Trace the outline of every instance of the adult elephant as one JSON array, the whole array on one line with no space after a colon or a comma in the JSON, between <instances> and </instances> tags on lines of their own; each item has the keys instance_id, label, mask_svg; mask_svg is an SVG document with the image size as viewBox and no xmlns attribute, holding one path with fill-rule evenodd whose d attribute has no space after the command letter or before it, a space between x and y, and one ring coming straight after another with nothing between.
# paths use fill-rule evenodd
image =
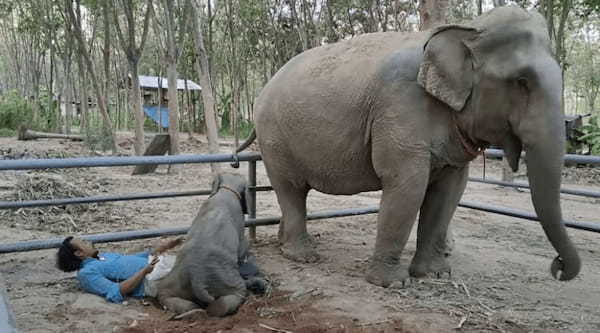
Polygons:
<instances>
[{"instance_id":1,"label":"adult elephant","mask_svg":"<svg viewBox=\"0 0 600 333\"><path fill-rule=\"evenodd\" d=\"M318 258L306 227L306 198L309 188L331 194L349 194L383 189L375 249L367 274L367 281L384 287L407 277L450 271L444 252L447 228L466 186L469 163L489 144L503 146L511 166L516 172L522 148L527 152L528 173L533 203L547 237L558 253L551 266L552 275L561 280L571 280L580 270L580 259L562 223L559 193L565 144L561 90L561 71L551 52L546 23L540 14L515 7L502 7L493 10L465 25L446 25L430 31L415 33L378 33L361 35L346 41L309 50L295 57L279 70L264 88L256 102L256 132L239 150L243 149L257 136L269 178L276 193L283 215L279 231L283 255L297 261L311 262ZM419 210L417 250L408 269L399 266L399 259Z\"/></svg>"}]
</instances>

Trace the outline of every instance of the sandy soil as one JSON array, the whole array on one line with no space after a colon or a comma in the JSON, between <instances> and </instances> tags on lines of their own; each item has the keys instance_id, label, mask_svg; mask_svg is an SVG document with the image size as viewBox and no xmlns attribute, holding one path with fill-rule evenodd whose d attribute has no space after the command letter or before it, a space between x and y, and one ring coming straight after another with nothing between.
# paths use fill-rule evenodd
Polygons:
<instances>
[{"instance_id":1,"label":"sandy soil","mask_svg":"<svg viewBox=\"0 0 600 333\"><path fill-rule=\"evenodd\" d=\"M459 208L453 221L456 247L450 259L453 269L451 277L420 279L401 289L385 289L368 284L363 277L375 243L376 215L371 215L309 222L309 231L316 239L322 260L315 264L297 264L282 257L276 244L277 226L259 227L253 251L274 286L267 296L250 298L237 314L225 319L208 319L201 312L181 320L170 320L171 314L164 312L150 300L129 299L124 305L109 304L99 297L83 293L79 288L73 274L64 274L54 267L54 250L0 255L0 273L6 282L8 295L21 332L382 332L600 332L600 278L599 235L589 232L570 230L584 263L580 276L568 283L557 282L549 275L549 265L555 254L537 223L468 209ZM51 238L72 234L189 225L203 199L199 197L177 198L104 204L91 211L43 211L36 214L28 210L4 213L0 227L0 243ZM205 165L186 165L178 168L178 174L167 174L167 166L162 166L152 175L131 176L132 167L102 168L45 172L0 172L0 197L10 197L23 177L51 176L82 190L87 195L104 195L111 193L179 191L210 188L209 167ZM80 143L44 140L24 143L3 137L0 141L0 157L90 156L90 152ZM532 211L529 192L470 182L463 199ZM311 191L309 195L309 211L371 206L378 204L379 193L374 192L351 196L333 196ZM562 202L565 219L600 222L600 200L565 195ZM571 188L598 190L600 179L598 170L568 168L564 182ZM279 215L279 208L273 192L258 194L258 217ZM98 245L103 250L133 252L153 244L156 239ZM206 153L205 144L184 137L182 147L183 153ZM501 173L500 161L487 161L486 177L498 179ZM415 250L414 231L401 259L407 266ZM478 160L471 164L472 176L482 176L483 164ZM259 162L258 181L260 185L269 184L264 169ZM123 139L120 145L125 153L131 153L131 140ZM246 174L246 165L236 171ZM53 214L61 217L54 219L46 217Z\"/></svg>"}]
</instances>

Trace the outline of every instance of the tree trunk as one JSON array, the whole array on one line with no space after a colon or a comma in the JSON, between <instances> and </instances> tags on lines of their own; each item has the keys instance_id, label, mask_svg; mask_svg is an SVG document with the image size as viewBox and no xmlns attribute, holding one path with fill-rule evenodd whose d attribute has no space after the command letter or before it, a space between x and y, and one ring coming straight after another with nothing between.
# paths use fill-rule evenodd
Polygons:
<instances>
[{"instance_id":1,"label":"tree trunk","mask_svg":"<svg viewBox=\"0 0 600 333\"><path fill-rule=\"evenodd\" d=\"M209 146L209 152L214 154L219 152L219 143L215 107L215 103L209 66L201 29L201 17L195 0L187 0L191 5L191 15L192 23L190 27L195 49L197 53L195 65L202 90L201 90L205 116L206 130ZM217 163L210 163L213 175L220 171L220 165Z\"/></svg>"},{"instance_id":2,"label":"tree trunk","mask_svg":"<svg viewBox=\"0 0 600 333\"><path fill-rule=\"evenodd\" d=\"M83 57L84 62L85 62L96 97L99 111L100 111L103 121L103 126L107 135L110 135L112 151L115 155L118 151L116 140L116 133L112 125L112 122L108 113L107 109L105 96L103 96L90 55L87 51L86 43L85 43L79 15L76 17L73 8L73 3L69 0L65 0L65 7L67 12L67 16L74 30L73 32L78 43L79 49L79 57ZM80 4L77 0L78 12Z\"/></svg>"},{"instance_id":3,"label":"tree trunk","mask_svg":"<svg viewBox=\"0 0 600 333\"><path fill-rule=\"evenodd\" d=\"M447 11L449 4L449 0L421 0L419 7L420 23L419 31L427 30L439 25L447 23Z\"/></svg>"},{"instance_id":4,"label":"tree trunk","mask_svg":"<svg viewBox=\"0 0 600 333\"><path fill-rule=\"evenodd\" d=\"M167 37L167 53L166 51L168 87L168 94L169 124L168 131L170 138L170 155L177 155L179 152L178 148L179 138L179 113L177 93L177 63L178 53L175 34L175 15L172 0L164 0L163 4L165 9L165 18ZM172 173L176 173L178 168L174 165L170 165L169 170Z\"/></svg>"},{"instance_id":5,"label":"tree trunk","mask_svg":"<svg viewBox=\"0 0 600 333\"><path fill-rule=\"evenodd\" d=\"M71 128L73 109L73 95L72 80L73 76L71 74L71 62L69 59L65 66L65 73L64 80L65 82L64 87L65 109L64 133L68 135L71 134Z\"/></svg>"},{"instance_id":6,"label":"tree trunk","mask_svg":"<svg viewBox=\"0 0 600 333\"><path fill-rule=\"evenodd\" d=\"M143 155L145 150L144 133L144 113L142 107L141 92L139 80L138 69L138 65L137 61L132 61L128 61L131 78L131 87L132 91L130 96L132 100L133 109L135 122L134 133L135 131L134 149L137 156Z\"/></svg>"},{"instance_id":7,"label":"tree trunk","mask_svg":"<svg viewBox=\"0 0 600 333\"><path fill-rule=\"evenodd\" d=\"M129 73L131 76L132 91L129 97L134 108L133 112L135 121L135 125L134 130L135 134L134 149L136 155L141 156L144 152L145 148L144 135L144 113L142 107L141 95L139 83L138 66L140 57L143 50L148 33L149 27L149 22L152 11L152 0L146 0L146 10L144 15L143 28L139 47L136 42L134 4L132 1L122 1L122 7L126 20L127 38L125 38L120 26L116 7L112 7L113 18L116 29L118 39L125 54L128 61Z\"/></svg>"}]
</instances>

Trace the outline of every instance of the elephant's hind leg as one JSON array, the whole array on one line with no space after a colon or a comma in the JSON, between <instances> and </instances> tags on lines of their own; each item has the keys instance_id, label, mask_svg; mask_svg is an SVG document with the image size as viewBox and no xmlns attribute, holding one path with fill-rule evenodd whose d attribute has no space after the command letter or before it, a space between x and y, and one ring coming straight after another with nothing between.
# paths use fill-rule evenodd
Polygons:
<instances>
[{"instance_id":1,"label":"elephant's hind leg","mask_svg":"<svg viewBox=\"0 0 600 333\"><path fill-rule=\"evenodd\" d=\"M235 313L240 306L244 303L245 297L235 294L227 295L220 297L211 303L206 309L208 315L215 317L221 317Z\"/></svg>"},{"instance_id":2,"label":"elephant's hind leg","mask_svg":"<svg viewBox=\"0 0 600 333\"><path fill-rule=\"evenodd\" d=\"M316 262L319 258L314 246L314 241L307 231L306 224L306 199L308 191L308 186L299 187L287 181L275 179L272 176L271 182L275 190L280 207L282 211L282 218L279 229L279 239L282 245L281 249L284 256L292 260L300 262Z\"/></svg>"},{"instance_id":3,"label":"elephant's hind leg","mask_svg":"<svg viewBox=\"0 0 600 333\"><path fill-rule=\"evenodd\" d=\"M434 181L429 187L423 204L421 208L417 236L417 250L410 266L409 271L411 276L420 277L425 276L430 273L441 274L441 273L450 272L450 266L447 261L446 256L447 247L446 240L448 227L466 185L468 173L468 167L461 168L449 168L443 171L440 179Z\"/></svg>"},{"instance_id":4,"label":"elephant's hind leg","mask_svg":"<svg viewBox=\"0 0 600 333\"><path fill-rule=\"evenodd\" d=\"M160 300L161 305L176 314L181 314L201 307L199 305L191 301L176 297L168 297Z\"/></svg>"}]
</instances>

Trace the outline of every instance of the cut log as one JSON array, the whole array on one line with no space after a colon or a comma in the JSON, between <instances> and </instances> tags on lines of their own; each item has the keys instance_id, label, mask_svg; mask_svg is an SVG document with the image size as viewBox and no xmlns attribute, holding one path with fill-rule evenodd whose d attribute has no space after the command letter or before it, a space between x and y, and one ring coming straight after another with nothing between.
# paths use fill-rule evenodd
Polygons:
<instances>
[{"instance_id":1,"label":"cut log","mask_svg":"<svg viewBox=\"0 0 600 333\"><path fill-rule=\"evenodd\" d=\"M161 156L167 153L169 149L170 145L170 139L169 134L156 134L150 144L145 151L144 156ZM154 172L159 165L153 164L151 165L137 165L133 171L132 175L138 175L150 173Z\"/></svg>"},{"instance_id":2,"label":"cut log","mask_svg":"<svg viewBox=\"0 0 600 333\"><path fill-rule=\"evenodd\" d=\"M25 140L48 139L63 139L75 141L82 141L84 140L83 136L79 135L69 134L62 134L41 132L30 130L25 127L21 127L18 131L18 137L17 135L18 140L27 141Z\"/></svg>"}]
</instances>

